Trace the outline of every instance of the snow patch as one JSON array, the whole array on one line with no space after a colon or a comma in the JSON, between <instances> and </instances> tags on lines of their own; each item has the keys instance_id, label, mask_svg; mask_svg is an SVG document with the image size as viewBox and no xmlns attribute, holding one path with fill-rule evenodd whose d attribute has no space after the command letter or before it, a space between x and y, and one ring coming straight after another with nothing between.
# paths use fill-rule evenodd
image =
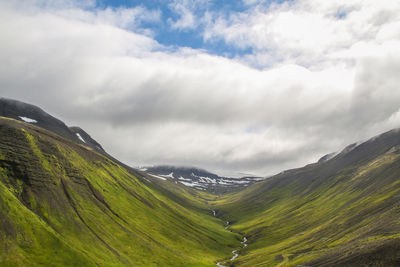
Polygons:
<instances>
[{"instance_id":1,"label":"snow patch","mask_svg":"<svg viewBox=\"0 0 400 267\"><path fill-rule=\"evenodd\" d=\"M146 180L146 181L151 183L151 181L144 177L142 178Z\"/></svg>"},{"instance_id":2,"label":"snow patch","mask_svg":"<svg viewBox=\"0 0 400 267\"><path fill-rule=\"evenodd\" d=\"M82 142L86 143L86 142L79 133L76 133L76 135Z\"/></svg>"},{"instance_id":3,"label":"snow patch","mask_svg":"<svg viewBox=\"0 0 400 267\"><path fill-rule=\"evenodd\" d=\"M187 181L193 181L191 179L187 179L182 177L181 175L178 179L180 180Z\"/></svg>"},{"instance_id":4,"label":"snow patch","mask_svg":"<svg viewBox=\"0 0 400 267\"><path fill-rule=\"evenodd\" d=\"M244 180L237 180L233 181L234 180L230 181L230 183L235 184L245 184L250 183L250 181Z\"/></svg>"},{"instance_id":5,"label":"snow patch","mask_svg":"<svg viewBox=\"0 0 400 267\"><path fill-rule=\"evenodd\" d=\"M171 174L165 175L160 175L160 176L168 178L173 178L171 179L175 178L173 176L173 172L169 173Z\"/></svg>"},{"instance_id":6,"label":"snow patch","mask_svg":"<svg viewBox=\"0 0 400 267\"><path fill-rule=\"evenodd\" d=\"M181 183L186 186L193 187L200 190L207 190L203 187L205 186L197 182L188 182L178 181Z\"/></svg>"},{"instance_id":7,"label":"snow patch","mask_svg":"<svg viewBox=\"0 0 400 267\"><path fill-rule=\"evenodd\" d=\"M206 183L215 183L213 184L218 183L215 181L217 180L209 177L205 177L199 176L200 179Z\"/></svg>"},{"instance_id":8,"label":"snow patch","mask_svg":"<svg viewBox=\"0 0 400 267\"><path fill-rule=\"evenodd\" d=\"M193 183L192 183L180 181L180 183L181 183L186 186L192 187L199 186L199 184L195 183L197 184Z\"/></svg>"},{"instance_id":9,"label":"snow patch","mask_svg":"<svg viewBox=\"0 0 400 267\"><path fill-rule=\"evenodd\" d=\"M168 180L166 178L159 176L147 173L149 174L147 175L149 175L156 178L163 180Z\"/></svg>"},{"instance_id":10,"label":"snow patch","mask_svg":"<svg viewBox=\"0 0 400 267\"><path fill-rule=\"evenodd\" d=\"M37 123L37 121L33 119L26 117L22 116L18 116L20 119L26 122L31 123Z\"/></svg>"}]
</instances>

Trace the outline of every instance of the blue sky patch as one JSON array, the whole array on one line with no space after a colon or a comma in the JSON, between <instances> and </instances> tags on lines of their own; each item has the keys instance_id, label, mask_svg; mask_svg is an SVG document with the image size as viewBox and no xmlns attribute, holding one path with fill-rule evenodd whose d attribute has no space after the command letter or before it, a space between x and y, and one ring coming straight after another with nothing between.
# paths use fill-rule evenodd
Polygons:
<instances>
[{"instance_id":1,"label":"blue sky patch","mask_svg":"<svg viewBox=\"0 0 400 267\"><path fill-rule=\"evenodd\" d=\"M174 9L174 5L185 2L185 7L192 12L196 20L200 20L206 12L212 13L224 17L228 17L233 12L244 12L250 7L242 1L223 0L207 1L173 1L151 0L144 1L134 0L117 0L113 1L105 0L96 0L96 8L104 9L107 8L132 8L140 6L152 10L160 10L161 22L142 22L141 27L151 30L154 34L153 38L162 45L175 49L182 47L189 47L195 49L200 49L204 50L208 53L222 56L230 58L251 54L252 48L241 48L227 44L222 40L203 41L203 33L205 25L198 21L195 27L181 28L175 28L171 25L180 19L181 15L178 11ZM266 6L274 2L284 2L281 0L263 1L257 2Z\"/></svg>"}]
</instances>

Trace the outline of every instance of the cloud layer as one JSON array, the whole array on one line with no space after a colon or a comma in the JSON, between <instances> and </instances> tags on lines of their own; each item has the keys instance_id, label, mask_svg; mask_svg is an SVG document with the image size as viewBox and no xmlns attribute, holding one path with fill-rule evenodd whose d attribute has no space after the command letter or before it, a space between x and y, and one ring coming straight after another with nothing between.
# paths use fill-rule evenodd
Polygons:
<instances>
[{"instance_id":1,"label":"cloud layer","mask_svg":"<svg viewBox=\"0 0 400 267\"><path fill-rule=\"evenodd\" d=\"M179 20L164 19L160 10L151 10L144 7L98 9L90 1L84 5L69 1L52 5L26 4L21 10L21 5L0 3L0 92L2 96L15 98L36 104L70 124L75 124L84 128L112 154L131 165L162 164L195 165L227 174L241 172L267 175L315 161L324 154L337 150L346 145L400 125L400 4L395 1L337 1L333 4L320 0L302 0L279 4L262 5L245 0L246 10L227 13L195 6L189 1L173 1L169 6L182 16ZM157 28L145 28L142 24L150 21L154 23L166 23L178 31L196 29L206 42L222 42L237 49L251 49L251 53L241 54L232 59L185 47L166 47L156 41Z\"/></svg>"}]
</instances>

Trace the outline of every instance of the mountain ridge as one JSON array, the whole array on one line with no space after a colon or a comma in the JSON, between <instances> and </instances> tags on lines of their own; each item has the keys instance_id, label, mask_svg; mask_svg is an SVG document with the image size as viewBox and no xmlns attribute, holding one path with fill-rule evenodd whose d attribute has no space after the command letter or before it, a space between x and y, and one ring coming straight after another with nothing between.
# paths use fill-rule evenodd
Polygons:
<instances>
[{"instance_id":1,"label":"mountain ridge","mask_svg":"<svg viewBox=\"0 0 400 267\"><path fill-rule=\"evenodd\" d=\"M159 263L178 266L191 265L196 266L213 266L217 259L230 252L230 248L236 241L236 235L225 231L216 218L212 216L201 198L194 198L187 191L182 191L173 198L154 183L146 182L138 172L134 175L122 166L87 146L74 142L35 125L8 118L0 118L0 213L0 244L8 249L0 251L1 264L22 266L39 265L86 266L114 266L118 265L155 266Z\"/></svg>"},{"instance_id":2,"label":"mountain ridge","mask_svg":"<svg viewBox=\"0 0 400 267\"><path fill-rule=\"evenodd\" d=\"M356 146L348 146L340 153L326 161L307 165L303 167L280 173L235 194L227 195L213 202L223 219L231 222L231 229L246 236L249 241L248 246L234 263L239 266L271 265L292 266L302 265L309 266L397 266L400 262L400 225L399 221L400 207L400 130L394 129L370 139Z\"/></svg>"},{"instance_id":3,"label":"mountain ridge","mask_svg":"<svg viewBox=\"0 0 400 267\"><path fill-rule=\"evenodd\" d=\"M205 190L211 192L211 193L222 194L234 191L238 191L264 179L265 178L253 176L255 177L248 176L237 178L223 177L200 168L194 167L180 166L158 165L159 166L145 167L142 169L148 173L160 176L166 179L170 179L175 182L201 190Z\"/></svg>"},{"instance_id":4,"label":"mountain ridge","mask_svg":"<svg viewBox=\"0 0 400 267\"><path fill-rule=\"evenodd\" d=\"M11 118L29 123L40 127L55 133L68 139L78 143L84 144L102 153L106 153L100 144L90 137L84 130L77 126L69 127L61 120L51 115L45 111L41 108L37 106L20 101L6 98L2 97L0 100L0 116ZM83 135L85 138L84 140L82 137Z\"/></svg>"},{"instance_id":5,"label":"mountain ridge","mask_svg":"<svg viewBox=\"0 0 400 267\"><path fill-rule=\"evenodd\" d=\"M31 111L31 105L12 112L0 104L0 114L11 114L9 118L0 116L0 247L0 265L9 266L53 265L70 266L213 266L343 266L400 266L400 129L394 129L371 138L364 142L352 144L313 163L303 167L288 170L236 190L218 191L196 189L193 182L226 179L202 169L161 166L149 171L137 170L121 163L96 146L102 147L79 127L69 127L51 120L41 128L42 110ZM66 137L50 129L53 124L72 134ZM190 175L192 187L178 181L181 175Z\"/></svg>"},{"instance_id":6,"label":"mountain ridge","mask_svg":"<svg viewBox=\"0 0 400 267\"><path fill-rule=\"evenodd\" d=\"M117 159L106 152L101 145L79 126L73 126L69 127L65 123L44 111L44 110L37 106L16 100L4 98L0 98L0 116L11 118L38 126L60 135L74 142L88 146L98 152L128 169L132 170L135 169L126 164L121 162ZM186 167L168 166L155 166L146 168L149 173L155 175L168 176L171 170L178 174L174 180L184 185L215 193L225 193L239 190L256 182L262 179L259 177L248 177L236 178L222 177L197 167ZM192 172L188 174L189 168Z\"/></svg>"}]
</instances>

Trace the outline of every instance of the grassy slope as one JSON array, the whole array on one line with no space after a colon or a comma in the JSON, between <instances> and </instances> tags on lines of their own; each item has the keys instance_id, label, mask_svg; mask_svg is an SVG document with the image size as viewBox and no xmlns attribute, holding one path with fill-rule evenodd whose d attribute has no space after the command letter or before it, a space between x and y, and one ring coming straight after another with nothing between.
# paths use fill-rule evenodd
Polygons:
<instances>
[{"instance_id":1,"label":"grassy slope","mask_svg":"<svg viewBox=\"0 0 400 267\"><path fill-rule=\"evenodd\" d=\"M358 161L340 169L335 166L336 162L313 165L274 177L265 182L257 184L237 194L227 195L214 202L226 219L233 222L231 229L248 237L249 246L241 251L241 256L234 262L235 266L365 266L395 266L400 264L400 157L399 146L392 149L369 155L365 161ZM343 158L342 162L349 159Z\"/></svg>"},{"instance_id":2,"label":"grassy slope","mask_svg":"<svg viewBox=\"0 0 400 267\"><path fill-rule=\"evenodd\" d=\"M239 236L223 229L222 221L211 216L210 208L214 208L222 219L232 221L232 230L248 237L250 245L241 251L241 256L234 261L234 266L290 266L303 265L326 266L357 266L369 263L378 266L391 266L399 264L400 252L400 159L399 148L378 143L365 149L368 153L356 160L348 157L291 171L254 185L241 192L226 195L221 198L153 177L123 167L84 146L73 143L49 132L22 122L0 118L0 266L56 265L83 266L215 266L215 262L231 255L230 251L239 247Z\"/></svg>"},{"instance_id":3,"label":"grassy slope","mask_svg":"<svg viewBox=\"0 0 400 267\"><path fill-rule=\"evenodd\" d=\"M73 143L42 129L23 123L8 119L0 118L0 264L8 266L39 265L100 266L214 266L217 260L225 257L237 243L238 236L224 230L219 220L211 216L204 199L193 196L182 188L177 187L170 190L164 190L154 182L148 182L117 164L83 146Z\"/></svg>"}]
</instances>

